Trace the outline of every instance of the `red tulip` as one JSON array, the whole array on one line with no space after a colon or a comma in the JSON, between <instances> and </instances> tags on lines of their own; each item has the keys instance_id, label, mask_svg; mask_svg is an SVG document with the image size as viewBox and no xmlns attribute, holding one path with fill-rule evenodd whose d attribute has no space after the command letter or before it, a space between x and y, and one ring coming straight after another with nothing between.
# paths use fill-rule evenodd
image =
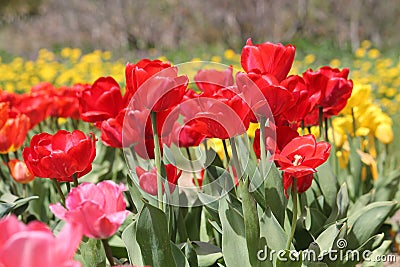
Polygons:
<instances>
[{"instance_id":1,"label":"red tulip","mask_svg":"<svg viewBox=\"0 0 400 267\"><path fill-rule=\"evenodd\" d=\"M25 162L15 159L8 161L8 166L10 170L10 173L12 177L15 181L19 183L24 184L28 183L34 180L35 176L30 172L25 163Z\"/></svg>"},{"instance_id":2,"label":"red tulip","mask_svg":"<svg viewBox=\"0 0 400 267\"><path fill-rule=\"evenodd\" d=\"M238 72L236 77L239 91L243 94L245 100L251 108L253 112L260 116L268 117L272 115L276 118L293 106L294 102L293 93L278 83L278 82L274 76L268 75L262 75L254 73L249 73L247 74ZM252 122L257 122L257 119L253 115Z\"/></svg>"},{"instance_id":3,"label":"red tulip","mask_svg":"<svg viewBox=\"0 0 400 267\"><path fill-rule=\"evenodd\" d=\"M12 107L16 101L19 96L20 98L20 94L17 94L13 92L11 92L3 91L0 87L0 103L4 102L8 102Z\"/></svg>"},{"instance_id":4,"label":"red tulip","mask_svg":"<svg viewBox=\"0 0 400 267\"><path fill-rule=\"evenodd\" d=\"M0 266L5 267L24 267L28 266L33 267L53 266L68 267L78 267L82 266L79 262L74 260L75 253L81 241L82 235L82 228L75 224L66 224L56 238L48 227L43 223L38 221L34 221L26 225L21 222L13 215L0 220Z\"/></svg>"},{"instance_id":5,"label":"red tulip","mask_svg":"<svg viewBox=\"0 0 400 267\"><path fill-rule=\"evenodd\" d=\"M9 103L7 102L0 102L0 130L6 122L8 118L9 108Z\"/></svg>"},{"instance_id":6,"label":"red tulip","mask_svg":"<svg viewBox=\"0 0 400 267\"><path fill-rule=\"evenodd\" d=\"M79 130L75 130L71 133L64 130L59 130L54 136L47 133L41 133L33 136L30 143L30 147L26 147L23 151L23 158L29 170L36 176L44 178L55 178L60 181L73 181L72 176L75 174L78 178L88 173L92 168L92 162L94 159L96 154L95 145L96 139L93 133L89 137Z\"/></svg>"},{"instance_id":7,"label":"red tulip","mask_svg":"<svg viewBox=\"0 0 400 267\"><path fill-rule=\"evenodd\" d=\"M154 136L151 123L149 110L145 109L139 110L131 110L127 109L125 113L125 119L117 119L122 122L116 122L116 126L123 122L123 137L121 145L125 147L133 146L134 151L141 157L147 159L154 159ZM178 114L174 114L169 117L171 110L161 111L156 113L157 131L160 138L160 147L162 152L163 143L168 143L173 130L172 125L168 122L175 122ZM119 136L118 127L110 128L110 133L115 130L115 136ZM104 133L109 130L104 128L105 121L102 124ZM171 119L167 122L166 122L167 116Z\"/></svg>"},{"instance_id":8,"label":"red tulip","mask_svg":"<svg viewBox=\"0 0 400 267\"><path fill-rule=\"evenodd\" d=\"M51 116L55 117L66 118L80 119L79 106L79 95L81 95L82 91L91 86L88 85L77 84L69 88L65 86L59 88L54 91L53 106Z\"/></svg>"},{"instance_id":9,"label":"red tulip","mask_svg":"<svg viewBox=\"0 0 400 267\"><path fill-rule=\"evenodd\" d=\"M123 147L122 132L126 109L122 109L115 118L110 118L99 123L99 127L101 131L101 141L107 146L117 148L121 148Z\"/></svg>"},{"instance_id":10,"label":"red tulip","mask_svg":"<svg viewBox=\"0 0 400 267\"><path fill-rule=\"evenodd\" d=\"M175 67L171 67L156 74L150 79L143 83L139 89L135 94L133 98L134 103L133 107L140 110L145 108L154 112L160 112L165 111L174 107L180 103L185 95L189 80L186 75L178 76L178 69Z\"/></svg>"},{"instance_id":11,"label":"red tulip","mask_svg":"<svg viewBox=\"0 0 400 267\"><path fill-rule=\"evenodd\" d=\"M124 106L121 91L118 83L111 77L102 77L97 79L91 87L84 90L83 91L79 99L80 105L80 112L82 120L88 122L96 122L105 120L111 118L115 117Z\"/></svg>"},{"instance_id":12,"label":"red tulip","mask_svg":"<svg viewBox=\"0 0 400 267\"><path fill-rule=\"evenodd\" d=\"M244 133L249 126L251 113L249 108L242 98L231 90L226 88L225 88L220 92L221 94L212 98L204 97L200 97L196 100L200 104L193 110L197 110L193 120L188 125L196 129L200 133L207 137L212 138L226 139Z\"/></svg>"},{"instance_id":13,"label":"red tulip","mask_svg":"<svg viewBox=\"0 0 400 267\"><path fill-rule=\"evenodd\" d=\"M96 185L91 183L82 183L77 187L72 189L66 200L66 209L59 203L50 205L51 211L59 218L69 222L73 222L82 226L84 236L91 238L103 239L111 237L125 220L129 213L126 209L126 204L122 192L126 190L124 184L118 185L109 180L101 182Z\"/></svg>"},{"instance_id":14,"label":"red tulip","mask_svg":"<svg viewBox=\"0 0 400 267\"><path fill-rule=\"evenodd\" d=\"M278 153L293 139L299 136L298 132L288 126L274 126L264 128L266 131L266 139L265 143L266 145L266 149L272 153L270 154ZM253 147L257 158L260 158L261 151L260 150L260 129L256 129L254 138Z\"/></svg>"},{"instance_id":15,"label":"red tulip","mask_svg":"<svg viewBox=\"0 0 400 267\"><path fill-rule=\"evenodd\" d=\"M293 179L297 179L297 191L301 193L308 189L311 184L309 176L316 172L316 168L327 160L329 156L331 147L329 143L325 142L316 142L315 138L312 134L307 135L295 138L284 147L280 153L276 153L270 158L273 160L280 166L280 168L284 173L285 185L284 189L286 194L289 187L292 183Z\"/></svg>"},{"instance_id":16,"label":"red tulip","mask_svg":"<svg viewBox=\"0 0 400 267\"><path fill-rule=\"evenodd\" d=\"M172 134L172 142L173 142L180 147L187 147L198 146L206 137L205 135L201 133L196 129L197 125L195 124L186 124L182 126L178 125L174 130L174 134Z\"/></svg>"},{"instance_id":17,"label":"red tulip","mask_svg":"<svg viewBox=\"0 0 400 267\"><path fill-rule=\"evenodd\" d=\"M305 118L310 112L314 108L315 104L310 101L310 92L302 77L295 75L293 75L282 81L281 85L289 90L292 94L294 100L294 104L290 108L283 112L283 117L288 121L289 125L293 126L296 128L300 126L300 122L305 119Z\"/></svg>"},{"instance_id":18,"label":"red tulip","mask_svg":"<svg viewBox=\"0 0 400 267\"><path fill-rule=\"evenodd\" d=\"M131 99L138 89L144 82L157 73L163 70L171 67L170 63L156 60L143 59L136 63L137 64L129 63L127 64L125 69L126 83L126 92L124 96L124 102L127 107Z\"/></svg>"},{"instance_id":19,"label":"red tulip","mask_svg":"<svg viewBox=\"0 0 400 267\"><path fill-rule=\"evenodd\" d=\"M253 45L251 39L248 39L245 46L243 47L241 57L241 64L246 73L253 72L259 74L270 74L274 76L280 82L286 78L290 70L294 60L295 52L295 46L289 45L276 44L268 42L260 44Z\"/></svg>"},{"instance_id":20,"label":"red tulip","mask_svg":"<svg viewBox=\"0 0 400 267\"><path fill-rule=\"evenodd\" d=\"M136 171L138 178L140 187L146 192L156 197L157 193L157 171L155 167L151 171L147 171L138 166L136 167ZM174 191L178 181L182 173L182 170L178 171L178 170L175 166L171 164L165 165L166 174L169 186L170 194ZM162 192L165 192L164 184L162 184Z\"/></svg>"},{"instance_id":21,"label":"red tulip","mask_svg":"<svg viewBox=\"0 0 400 267\"><path fill-rule=\"evenodd\" d=\"M183 123L185 130L192 130L197 132L197 140L203 135L206 137L213 137L223 139L229 138L245 132L249 125L251 114L249 107L240 94L237 93L238 89L234 86L221 88L213 92L213 95L208 96L203 94L185 101L180 104L178 109L183 118Z\"/></svg>"},{"instance_id":22,"label":"red tulip","mask_svg":"<svg viewBox=\"0 0 400 267\"><path fill-rule=\"evenodd\" d=\"M349 69L346 68L342 70L325 66L314 72L311 69L303 73L303 77L310 91L310 101L314 103L318 107L323 107L323 112L325 117L336 115L345 107L348 99L351 95L353 84L352 80L348 80Z\"/></svg>"},{"instance_id":23,"label":"red tulip","mask_svg":"<svg viewBox=\"0 0 400 267\"><path fill-rule=\"evenodd\" d=\"M233 76L232 74L233 70L231 66L229 68L223 71L219 71L214 69L204 70L199 70L194 77L194 81L195 81L197 86L202 92L202 96L211 96L218 92L220 89L235 85L234 84Z\"/></svg>"},{"instance_id":24,"label":"red tulip","mask_svg":"<svg viewBox=\"0 0 400 267\"><path fill-rule=\"evenodd\" d=\"M4 106L4 104L1 113L5 113L6 108L8 114L3 118L3 124L0 128L0 154L5 154L11 152L17 151L23 144L26 138L28 132L30 128L30 119L25 115L15 110L9 110L8 105Z\"/></svg>"},{"instance_id":25,"label":"red tulip","mask_svg":"<svg viewBox=\"0 0 400 267\"><path fill-rule=\"evenodd\" d=\"M23 94L18 97L13 105L17 110L29 117L30 121L30 129L34 128L37 124L46 119L50 114L50 106L52 102L52 95L42 94L44 95L36 94Z\"/></svg>"}]
</instances>

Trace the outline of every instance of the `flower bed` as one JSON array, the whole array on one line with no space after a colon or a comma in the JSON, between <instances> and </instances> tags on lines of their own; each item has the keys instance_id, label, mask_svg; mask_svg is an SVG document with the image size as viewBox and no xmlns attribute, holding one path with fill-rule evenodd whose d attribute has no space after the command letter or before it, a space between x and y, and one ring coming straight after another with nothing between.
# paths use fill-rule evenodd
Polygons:
<instances>
[{"instance_id":1,"label":"flower bed","mask_svg":"<svg viewBox=\"0 0 400 267\"><path fill-rule=\"evenodd\" d=\"M63 49L57 62L55 54L42 50L36 62L17 59L10 63L0 65L5 74L0 81L5 90L0 91L0 151L4 164L1 168L0 193L0 240L0 266L99 266L128 264L138 266L311 266L352 266L356 264L381 261L396 240L392 235L397 226L387 222L398 209L397 197L400 173L390 149L394 137L391 118L386 112L385 98L381 100L384 110L374 100L376 86L395 86L397 80L386 78L381 82L371 76L362 77L360 72L328 66L312 69L306 67L314 61L310 54L293 66L296 50L295 46L270 43L255 44L249 39L239 55L228 49L223 57L233 65L223 65L216 56L211 62L193 60L184 64L172 65L168 61L144 59L124 65L110 60L111 55L105 51L81 56L79 50ZM355 56L363 59L366 52L370 61L380 56L365 43ZM372 63L378 65L391 62L383 60ZM29 70L19 77L21 67ZM301 75L295 72L303 68ZM28 90L29 84L36 84Z\"/></svg>"}]
</instances>

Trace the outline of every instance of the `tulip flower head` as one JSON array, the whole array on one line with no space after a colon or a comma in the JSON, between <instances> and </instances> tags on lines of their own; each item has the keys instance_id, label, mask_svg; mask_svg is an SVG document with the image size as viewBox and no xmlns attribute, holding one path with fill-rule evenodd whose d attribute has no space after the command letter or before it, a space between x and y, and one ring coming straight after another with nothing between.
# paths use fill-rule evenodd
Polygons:
<instances>
[{"instance_id":1,"label":"tulip flower head","mask_svg":"<svg viewBox=\"0 0 400 267\"><path fill-rule=\"evenodd\" d=\"M82 120L88 122L96 122L105 120L111 118L115 117L123 107L123 100L120 88L118 83L111 77L102 77L97 79L91 87L83 90L79 99L80 105L79 107Z\"/></svg>"},{"instance_id":2,"label":"tulip flower head","mask_svg":"<svg viewBox=\"0 0 400 267\"><path fill-rule=\"evenodd\" d=\"M80 226L76 224L66 224L56 238L48 227L43 222L34 221L26 225L21 222L14 216L10 216L0 220L0 266L5 267L38 267L49 266L72 267L79 267L82 265L77 261L73 260L74 255L80 243L82 236L82 230Z\"/></svg>"},{"instance_id":3,"label":"tulip flower head","mask_svg":"<svg viewBox=\"0 0 400 267\"><path fill-rule=\"evenodd\" d=\"M8 161L8 164L12 178L17 182L23 184L28 183L33 180L34 180L35 176L31 173L24 162L16 159L15 159Z\"/></svg>"},{"instance_id":4,"label":"tulip flower head","mask_svg":"<svg viewBox=\"0 0 400 267\"><path fill-rule=\"evenodd\" d=\"M28 132L30 128L30 119L25 115L14 109L8 109L8 105L3 104L1 108L0 115L4 113L4 117L0 119L0 154L5 154L11 152L17 151L21 147L25 140Z\"/></svg>"},{"instance_id":5,"label":"tulip flower head","mask_svg":"<svg viewBox=\"0 0 400 267\"><path fill-rule=\"evenodd\" d=\"M123 193L126 189L124 185L118 185L111 181L107 180L99 183L97 185L90 183L82 183L77 187L72 189L66 200L66 209L58 203L50 205L51 211L59 218L69 222L74 222L82 226L83 232L84 235L90 238L103 239L111 237L125 220L129 213L126 209L126 204L124 200Z\"/></svg>"},{"instance_id":6,"label":"tulip flower head","mask_svg":"<svg viewBox=\"0 0 400 267\"><path fill-rule=\"evenodd\" d=\"M258 74L270 74L274 76L279 82L285 79L291 68L293 63L296 49L295 46L289 44L285 46L281 44L276 44L268 42L260 44L253 44L251 39L248 39L245 46L243 47L241 55L241 64L245 72L254 72Z\"/></svg>"},{"instance_id":7,"label":"tulip flower head","mask_svg":"<svg viewBox=\"0 0 400 267\"><path fill-rule=\"evenodd\" d=\"M30 172L39 177L44 178L54 178L60 181L73 181L72 175L77 175L78 178L88 173L92 168L92 162L94 159L96 154L95 145L96 139L92 133L89 137L79 130L75 130L72 132L68 132L64 130L59 130L56 134L52 135L45 133L41 133L33 136L30 143L30 147L26 147L23 151L23 158Z\"/></svg>"},{"instance_id":8,"label":"tulip flower head","mask_svg":"<svg viewBox=\"0 0 400 267\"><path fill-rule=\"evenodd\" d=\"M155 196L157 195L157 172L155 167L151 171L147 171L138 166L136 169L136 172L139 180L139 184L142 189L149 194ZM175 187L182 173L182 170L178 171L178 170L175 166L171 164L165 165L167 179L169 183L169 191L172 193L175 189ZM162 185L162 191L165 191L163 183Z\"/></svg>"},{"instance_id":9,"label":"tulip flower head","mask_svg":"<svg viewBox=\"0 0 400 267\"><path fill-rule=\"evenodd\" d=\"M297 179L296 183L297 187L297 192L301 193L307 190L311 185L313 175L316 171L316 168L325 162L329 156L331 147L329 143L323 141L321 142L316 142L315 137L310 134L300 137L296 137L285 146L280 153L276 153L270 158L277 163L283 172L284 186L286 197L288 188L292 185L293 179Z\"/></svg>"}]
</instances>

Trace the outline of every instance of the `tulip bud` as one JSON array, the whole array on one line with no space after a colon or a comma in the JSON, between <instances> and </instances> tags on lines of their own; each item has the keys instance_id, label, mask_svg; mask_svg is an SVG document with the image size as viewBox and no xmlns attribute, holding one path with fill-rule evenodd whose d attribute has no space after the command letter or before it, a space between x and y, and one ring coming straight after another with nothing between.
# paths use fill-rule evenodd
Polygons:
<instances>
[{"instance_id":1,"label":"tulip bud","mask_svg":"<svg viewBox=\"0 0 400 267\"><path fill-rule=\"evenodd\" d=\"M15 159L10 161L9 160L8 164L11 174L12 177L16 182L24 184L29 183L30 181L34 180L35 176L30 172L25 163L25 162Z\"/></svg>"}]
</instances>

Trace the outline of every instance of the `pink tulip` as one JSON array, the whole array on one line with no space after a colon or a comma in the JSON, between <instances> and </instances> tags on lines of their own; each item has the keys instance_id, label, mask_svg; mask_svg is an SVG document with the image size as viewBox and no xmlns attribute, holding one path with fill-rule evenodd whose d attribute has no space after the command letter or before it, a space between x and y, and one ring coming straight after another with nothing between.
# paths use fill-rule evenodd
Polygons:
<instances>
[{"instance_id":1,"label":"pink tulip","mask_svg":"<svg viewBox=\"0 0 400 267\"><path fill-rule=\"evenodd\" d=\"M51 211L59 218L69 222L76 222L82 226L84 235L90 238L104 239L113 235L124 221L129 213L126 209L126 204L124 200L122 192L126 190L124 185L118 185L110 180L101 182L96 185L91 183L82 183L77 187L72 189L66 200L66 209L59 204L60 203L50 205Z\"/></svg>"},{"instance_id":2,"label":"pink tulip","mask_svg":"<svg viewBox=\"0 0 400 267\"><path fill-rule=\"evenodd\" d=\"M44 223L36 221L30 223L26 225L21 222L14 216L10 216L0 220L0 267L24 267L28 266L33 267L53 266L70 267L80 267L81 265L78 261L74 261L73 257L82 237L82 231L80 225L70 224L66 224L57 237L55 237L50 230Z\"/></svg>"}]
</instances>

